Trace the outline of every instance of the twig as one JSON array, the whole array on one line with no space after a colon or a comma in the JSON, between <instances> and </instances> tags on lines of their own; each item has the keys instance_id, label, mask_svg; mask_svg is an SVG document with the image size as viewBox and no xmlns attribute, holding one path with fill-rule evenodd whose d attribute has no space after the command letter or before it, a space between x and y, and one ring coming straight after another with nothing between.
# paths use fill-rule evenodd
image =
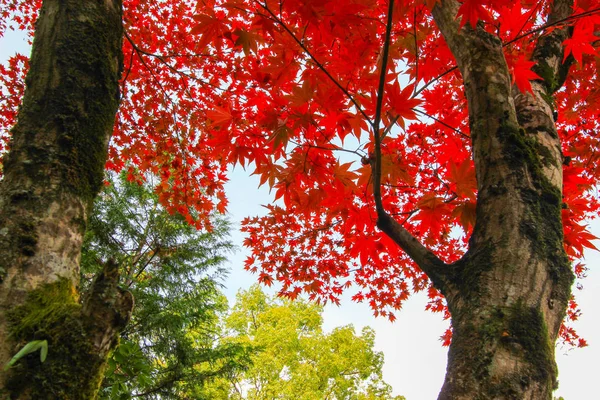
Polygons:
<instances>
[{"instance_id":1,"label":"twig","mask_svg":"<svg viewBox=\"0 0 600 400\"><path fill-rule=\"evenodd\" d=\"M369 118L360 105L354 98L331 74L316 58L308 49L301 40L297 38L295 34L288 28L289 27L267 7L266 3L264 4L257 0L253 1L258 4L269 13L274 20L286 31L303 50L326 76L345 94L357 109L369 123L373 124Z\"/></svg>"}]
</instances>

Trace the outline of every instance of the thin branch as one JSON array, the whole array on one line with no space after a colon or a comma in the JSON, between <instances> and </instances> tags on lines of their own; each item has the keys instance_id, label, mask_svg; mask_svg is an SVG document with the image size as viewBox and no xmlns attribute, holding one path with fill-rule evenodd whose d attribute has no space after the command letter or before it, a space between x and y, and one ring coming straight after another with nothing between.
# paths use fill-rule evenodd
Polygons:
<instances>
[{"instance_id":1,"label":"thin branch","mask_svg":"<svg viewBox=\"0 0 600 400\"><path fill-rule=\"evenodd\" d=\"M337 151L341 151L351 153L362 157L366 155L366 151L362 150L362 145L359 144L356 150L351 150L345 149L330 142L335 136L330 139L328 138L326 133L323 128L319 126L316 120L311 116L311 123L318 131L326 142L332 146L334 146L330 149L323 147L325 149Z\"/></svg>"},{"instance_id":2,"label":"thin branch","mask_svg":"<svg viewBox=\"0 0 600 400\"><path fill-rule=\"evenodd\" d=\"M340 220L336 220L332 222L326 223L326 224L316 228L310 230L306 232L301 233L294 237L290 239L290 243L300 240L305 240L305 239L318 234L321 232L327 231L337 226L342 223L342 222L341 218Z\"/></svg>"},{"instance_id":3,"label":"thin branch","mask_svg":"<svg viewBox=\"0 0 600 400\"><path fill-rule=\"evenodd\" d=\"M452 130L462 136L470 140L470 136L455 128L441 120L421 110L415 108L411 109L415 112L432 119L436 122Z\"/></svg>"},{"instance_id":4,"label":"thin branch","mask_svg":"<svg viewBox=\"0 0 600 400\"><path fill-rule=\"evenodd\" d=\"M571 55L565 59L563 42L572 35L573 31L568 26L564 26L559 29L556 29L547 35L540 36L533 52L532 58L536 65L533 69L536 73L536 67L546 66L551 72L553 76L550 80L545 73L543 81L547 89L554 93L564 84L571 66L575 61L574 57ZM569 0L556 0L553 4L548 19L549 23L556 24L569 19L573 17L573 3ZM523 109L524 114L529 111ZM517 106L522 108L522 103Z\"/></svg>"},{"instance_id":5,"label":"thin branch","mask_svg":"<svg viewBox=\"0 0 600 400\"><path fill-rule=\"evenodd\" d=\"M163 93L164 99L163 103L168 110L166 103L167 101L173 105L173 109L175 109L176 105L173 101L169 96L166 90L159 79L156 76L153 69L147 64L142 55L145 54L142 50L138 48L128 35L125 30L124 34L127 39L130 43L134 49L143 66L144 66L154 81Z\"/></svg>"},{"instance_id":6,"label":"thin branch","mask_svg":"<svg viewBox=\"0 0 600 400\"><path fill-rule=\"evenodd\" d=\"M509 41L504 43L503 48L515 42L533 34L543 31L551 27L565 23L570 21L576 19L592 15L600 12L600 8L597 8L590 10L551 22L543 25L537 28L535 28L523 34L517 36ZM415 92L413 98L417 96L434 83L438 81L445 76L458 68L457 66L453 66L442 73L425 84L425 85Z\"/></svg>"},{"instance_id":7,"label":"thin branch","mask_svg":"<svg viewBox=\"0 0 600 400\"><path fill-rule=\"evenodd\" d=\"M554 26L560 25L570 21L600 13L600 7L594 9L583 12L578 14L574 14L567 17L556 20L557 21L550 22L516 37L509 41L503 44L503 48L504 47L528 36L542 31Z\"/></svg>"},{"instance_id":8,"label":"thin branch","mask_svg":"<svg viewBox=\"0 0 600 400\"><path fill-rule=\"evenodd\" d=\"M321 146L308 143L300 143L291 139L287 140L298 147L305 147L318 149L330 151L338 151L350 153L361 157L365 156L362 154L357 151L347 149L331 144L332 147Z\"/></svg>"},{"instance_id":9,"label":"thin branch","mask_svg":"<svg viewBox=\"0 0 600 400\"><path fill-rule=\"evenodd\" d=\"M127 31L124 31L124 36L135 50L143 63L143 58L139 55L141 54L158 59L161 63L165 65L170 71L174 73L185 77L191 80L200 82L201 83L212 87L222 92L228 92L227 90L220 87L207 81L197 77L193 75L180 70L174 67L165 60L164 56L158 54L152 53L140 48L132 39L128 34ZM188 96L192 99L195 98L189 92L189 88L185 87L188 92Z\"/></svg>"},{"instance_id":10,"label":"thin branch","mask_svg":"<svg viewBox=\"0 0 600 400\"><path fill-rule=\"evenodd\" d=\"M534 8L533 7L528 17L519 30L516 36L519 36L527 24L531 19L535 13L535 12L539 7L542 4L538 2Z\"/></svg>"},{"instance_id":11,"label":"thin branch","mask_svg":"<svg viewBox=\"0 0 600 400\"><path fill-rule=\"evenodd\" d=\"M319 62L316 58L308 49L304 44L289 28L285 23L270 10L266 4L262 4L259 0L253 0L255 2L268 12L271 16L293 39L311 59L324 74L345 94L356 108L370 124L373 124L369 117L364 111L360 105L354 98L331 74L324 66L321 62Z\"/></svg>"},{"instance_id":12,"label":"thin branch","mask_svg":"<svg viewBox=\"0 0 600 400\"><path fill-rule=\"evenodd\" d=\"M388 12L384 43L382 63L379 82L375 116L375 120L372 124L375 144L375 152L373 172L373 193L375 200L377 214L385 213L383 206L381 194L381 137L379 131L385 87L385 82L389 52L392 25L393 15L393 8L394 0L389 0Z\"/></svg>"},{"instance_id":13,"label":"thin branch","mask_svg":"<svg viewBox=\"0 0 600 400\"><path fill-rule=\"evenodd\" d=\"M388 125L384 130L384 131L381 135L381 140L383 140L389 133L393 127L400 117L400 115L398 115L392 119Z\"/></svg>"},{"instance_id":14,"label":"thin branch","mask_svg":"<svg viewBox=\"0 0 600 400\"><path fill-rule=\"evenodd\" d=\"M146 262L138 271L134 278L131 281L127 287L131 287L133 283L137 281L140 276L150 264L160 249L160 246L150 257Z\"/></svg>"},{"instance_id":15,"label":"thin branch","mask_svg":"<svg viewBox=\"0 0 600 400\"><path fill-rule=\"evenodd\" d=\"M373 124L375 145L374 158L371 162L373 170L373 194L376 206L377 216L377 227L388 236L405 251L410 258L427 274L440 291L447 287L446 280L444 276L447 269L445 264L431 251L424 246L405 228L386 212L383 206L381 191L381 137L379 130L384 91L393 15L394 0L390 0L388 10L383 56L379 85L375 119Z\"/></svg>"},{"instance_id":16,"label":"thin branch","mask_svg":"<svg viewBox=\"0 0 600 400\"><path fill-rule=\"evenodd\" d=\"M441 74L431 80L418 90L416 91L412 97L414 98L417 96L434 83L438 81L445 76L458 68L457 66L453 66Z\"/></svg>"},{"instance_id":17,"label":"thin branch","mask_svg":"<svg viewBox=\"0 0 600 400\"><path fill-rule=\"evenodd\" d=\"M130 73L132 69L133 63L133 57L135 50L135 49L132 45L132 50L131 50L129 66L128 67L125 75L123 79L122 80L122 86L121 90L123 91L128 78Z\"/></svg>"}]
</instances>

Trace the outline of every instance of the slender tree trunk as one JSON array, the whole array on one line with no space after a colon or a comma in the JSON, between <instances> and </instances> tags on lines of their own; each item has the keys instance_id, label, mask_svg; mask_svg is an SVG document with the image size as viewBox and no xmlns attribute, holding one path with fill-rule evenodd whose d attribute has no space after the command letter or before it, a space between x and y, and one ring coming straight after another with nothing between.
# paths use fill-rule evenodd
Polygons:
<instances>
[{"instance_id":1,"label":"slender tree trunk","mask_svg":"<svg viewBox=\"0 0 600 400\"><path fill-rule=\"evenodd\" d=\"M91 203L101 186L108 145L119 100L119 80L121 71L122 13L121 0L44 0L37 23L25 95L12 136L11 149L4 163L4 178L0 185L0 361L3 366L27 341L47 339L49 346L48 358L41 364L37 353L27 356L6 373L0 370L0 396L18 399L94 398L100 383L107 353L115 342L119 328L125 324L132 307L132 296L117 287L119 269L111 263L97 280L87 300L81 304L77 291L81 246Z\"/></svg>"}]
</instances>

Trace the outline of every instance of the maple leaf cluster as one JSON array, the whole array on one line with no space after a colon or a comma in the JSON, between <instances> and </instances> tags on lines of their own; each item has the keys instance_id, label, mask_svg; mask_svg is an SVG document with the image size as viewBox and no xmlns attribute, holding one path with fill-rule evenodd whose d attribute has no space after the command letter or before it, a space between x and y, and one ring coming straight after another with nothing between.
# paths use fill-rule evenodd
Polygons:
<instances>
[{"instance_id":1,"label":"maple leaf cluster","mask_svg":"<svg viewBox=\"0 0 600 400\"><path fill-rule=\"evenodd\" d=\"M164 205L200 227L208 225L208 210L225 211L227 203L223 188L228 166L239 165L250 170L271 188L275 202L267 206L267 216L247 218L242 225L251 254L245 264L264 284L281 283L281 293L293 298L304 292L316 300L337 302L341 293L350 286L356 287L355 300L368 302L376 313L392 317L412 291L429 290L429 309L447 314L442 295L431 287L425 274L386 236L376 228L375 206L372 194L373 121L377 110L377 93L388 3L381 0L248 0L154 1L124 0L124 71L122 81L122 100L109 153L108 170L130 169L133 180L147 172L161 178L155 189ZM397 1L394 10L382 111L382 200L385 210L446 262L456 261L464 252L475 221L477 185L471 154L467 107L461 79L452 56L430 13L437 0ZM565 248L573 260L582 258L584 248L595 248L584 221L598 213L599 205L595 189L600 174L597 101L600 91L597 74L600 57L597 49L600 0L576 0L571 18L544 24L553 1L501 0L462 0L457 18L465 29L480 25L501 39L516 91L531 91L530 81L544 78L544 72L530 60L537 39L567 25L574 33L564 42L565 58L575 62L553 105L565 154L563 214ZM0 132L7 140L23 88L27 59L16 55L1 69ZM20 28L31 32L40 1L0 0L0 35L13 19ZM574 270L582 278L586 267L579 263Z\"/></svg>"}]
</instances>

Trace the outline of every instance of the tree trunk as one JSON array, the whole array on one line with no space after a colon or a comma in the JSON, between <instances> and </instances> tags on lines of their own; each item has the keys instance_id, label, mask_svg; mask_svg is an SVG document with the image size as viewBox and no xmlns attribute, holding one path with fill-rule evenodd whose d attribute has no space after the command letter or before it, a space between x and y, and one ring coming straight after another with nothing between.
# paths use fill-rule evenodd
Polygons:
<instances>
[{"instance_id":1,"label":"tree trunk","mask_svg":"<svg viewBox=\"0 0 600 400\"><path fill-rule=\"evenodd\" d=\"M478 185L477 220L465 257L451 268L448 284L444 289L452 317L453 339L449 352L447 375L439 399L549 399L557 385L557 371L554 359L554 346L566 309L573 277L569 261L563 248L562 207L562 155L560 142L554 122L552 96L568 65L562 65L562 42L567 36L566 30L557 30L539 43L534 54L535 61L548 72L545 80L532 82L533 93L521 93L512 83L499 39L480 28L467 27L459 31L455 18L457 3L448 0L434 9L434 18L454 55L463 78L468 102L473 155ZM566 17L572 10L569 4L560 0L555 2L552 18Z\"/></svg>"},{"instance_id":2,"label":"tree trunk","mask_svg":"<svg viewBox=\"0 0 600 400\"><path fill-rule=\"evenodd\" d=\"M398 243L429 277L434 285L446 298L452 321L453 335L449 352L446 378L439 396L439 400L484 399L521 399L550 400L557 383L557 371L554 359L554 347L570 295L574 275L563 247L562 206L562 172L563 156L553 114L553 94L564 82L571 61L563 62L562 42L569 36L566 28L555 29L539 38L533 56L540 80L531 82L533 93L522 93L513 85L499 38L485 31L482 26L472 27L468 23L460 30L456 16L460 4L455 0L444 0L435 4L433 17L454 56L463 79L468 104L472 154L475 166L478 189L476 223L465 255L453 265L446 265L379 206L378 211L378 227ZM555 0L548 22L564 19L572 13L572 1Z\"/></svg>"},{"instance_id":3,"label":"tree trunk","mask_svg":"<svg viewBox=\"0 0 600 400\"><path fill-rule=\"evenodd\" d=\"M28 355L7 372L0 371L0 398L94 398L100 383L107 353L116 341L118 331L126 322L132 307L131 295L117 287L119 269L110 263L97 280L87 300L81 305L77 291L81 245L91 204L102 184L104 165L119 99L119 82L122 60L122 8L120 0L44 0L37 23L25 95L12 136L11 149L4 163L4 178L0 185L0 361L3 366L23 345L32 340L47 340L49 350L46 362L40 363L39 354Z\"/></svg>"}]
</instances>

